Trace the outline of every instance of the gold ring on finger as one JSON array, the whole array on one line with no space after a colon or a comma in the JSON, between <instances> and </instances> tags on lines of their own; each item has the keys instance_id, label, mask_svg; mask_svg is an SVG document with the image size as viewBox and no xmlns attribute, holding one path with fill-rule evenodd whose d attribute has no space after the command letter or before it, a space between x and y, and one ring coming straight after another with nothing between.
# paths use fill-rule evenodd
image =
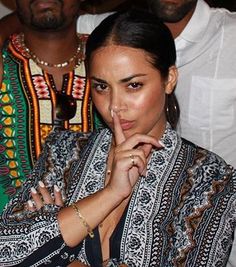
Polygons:
<instances>
[{"instance_id":1,"label":"gold ring on finger","mask_svg":"<svg viewBox=\"0 0 236 267\"><path fill-rule=\"evenodd\" d=\"M133 154L129 154L131 155L129 156L131 160L132 164L133 167L135 165L134 156Z\"/></svg>"}]
</instances>

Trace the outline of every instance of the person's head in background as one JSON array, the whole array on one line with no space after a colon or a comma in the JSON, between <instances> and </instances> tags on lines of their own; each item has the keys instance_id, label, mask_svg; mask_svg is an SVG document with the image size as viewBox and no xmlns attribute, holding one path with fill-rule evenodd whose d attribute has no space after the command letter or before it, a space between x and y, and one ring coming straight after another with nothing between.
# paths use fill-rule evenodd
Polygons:
<instances>
[{"instance_id":1,"label":"person's head in background","mask_svg":"<svg viewBox=\"0 0 236 267\"><path fill-rule=\"evenodd\" d=\"M163 22L168 23L177 23L186 18L187 18L191 17L197 4L197 0L177 0L173 1L161 0L147 0L147 2L149 6L149 10L153 13L157 15Z\"/></svg>"},{"instance_id":2,"label":"person's head in background","mask_svg":"<svg viewBox=\"0 0 236 267\"><path fill-rule=\"evenodd\" d=\"M76 0L65 0L45 1L23 0L16 0L16 11L21 22L25 26L34 30L39 31L51 31L60 30L66 28L70 25L75 22L78 16L80 3L82 1Z\"/></svg>"},{"instance_id":3,"label":"person's head in background","mask_svg":"<svg viewBox=\"0 0 236 267\"><path fill-rule=\"evenodd\" d=\"M91 93L94 104L108 126L112 129L113 127L112 113L116 113L120 117L122 129L127 137L137 132L157 136L162 135L166 125L166 119L175 128L179 117L179 108L174 93L174 89L177 78L177 71L175 66L176 54L174 41L170 32L166 26L154 15L135 10L131 10L124 13L115 13L104 20L92 33L88 39L86 49L87 73L91 83Z\"/></svg>"}]
</instances>

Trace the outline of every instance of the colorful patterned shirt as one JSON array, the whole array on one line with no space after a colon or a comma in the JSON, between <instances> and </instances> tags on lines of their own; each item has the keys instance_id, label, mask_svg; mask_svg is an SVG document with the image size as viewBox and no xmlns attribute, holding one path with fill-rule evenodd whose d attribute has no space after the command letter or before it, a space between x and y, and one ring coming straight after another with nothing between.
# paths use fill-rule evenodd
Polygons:
<instances>
[{"instance_id":1,"label":"colorful patterned shirt","mask_svg":"<svg viewBox=\"0 0 236 267\"><path fill-rule=\"evenodd\" d=\"M28 57L21 43L19 34L14 34L7 42L3 50L3 64L4 68L3 81L0 91L0 213L7 201L17 193L28 176L41 151L45 139L52 129L54 122L56 94L56 89L53 76L40 68L32 59ZM91 104L89 96L89 89L85 79L85 67L83 61L81 65L63 76L63 83L61 91L65 94L73 96L76 100L77 105L76 114L71 120L63 122L66 129L86 132L93 129L93 121ZM87 37L86 35L78 35L83 46Z\"/></svg>"}]
</instances>

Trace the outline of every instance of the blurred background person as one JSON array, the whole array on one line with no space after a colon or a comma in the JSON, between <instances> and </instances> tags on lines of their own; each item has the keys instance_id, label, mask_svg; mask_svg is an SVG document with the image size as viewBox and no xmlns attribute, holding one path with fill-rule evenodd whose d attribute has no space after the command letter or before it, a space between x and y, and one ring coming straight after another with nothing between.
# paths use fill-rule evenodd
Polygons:
<instances>
[{"instance_id":1,"label":"blurred background person","mask_svg":"<svg viewBox=\"0 0 236 267\"><path fill-rule=\"evenodd\" d=\"M16 0L17 13L22 24L22 31L13 35L6 41L2 51L3 61L3 74L2 85L0 89L0 213L6 202L20 190L23 183L27 178L42 149L45 139L54 127L86 132L93 130L93 116L85 77L84 56L84 47L87 36L76 34L76 22L79 12L79 0L52 1L48 2L42 1Z\"/></svg>"}]
</instances>

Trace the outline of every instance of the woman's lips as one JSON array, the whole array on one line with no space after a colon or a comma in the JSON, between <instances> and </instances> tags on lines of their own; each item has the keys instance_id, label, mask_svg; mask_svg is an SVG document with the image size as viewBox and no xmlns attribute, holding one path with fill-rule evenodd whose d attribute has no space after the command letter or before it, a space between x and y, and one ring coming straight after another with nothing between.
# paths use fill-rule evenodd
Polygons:
<instances>
[{"instance_id":1,"label":"woman's lips","mask_svg":"<svg viewBox=\"0 0 236 267\"><path fill-rule=\"evenodd\" d=\"M120 122L121 128L124 130L128 130L132 128L134 124L134 121L130 121L121 119Z\"/></svg>"}]
</instances>

